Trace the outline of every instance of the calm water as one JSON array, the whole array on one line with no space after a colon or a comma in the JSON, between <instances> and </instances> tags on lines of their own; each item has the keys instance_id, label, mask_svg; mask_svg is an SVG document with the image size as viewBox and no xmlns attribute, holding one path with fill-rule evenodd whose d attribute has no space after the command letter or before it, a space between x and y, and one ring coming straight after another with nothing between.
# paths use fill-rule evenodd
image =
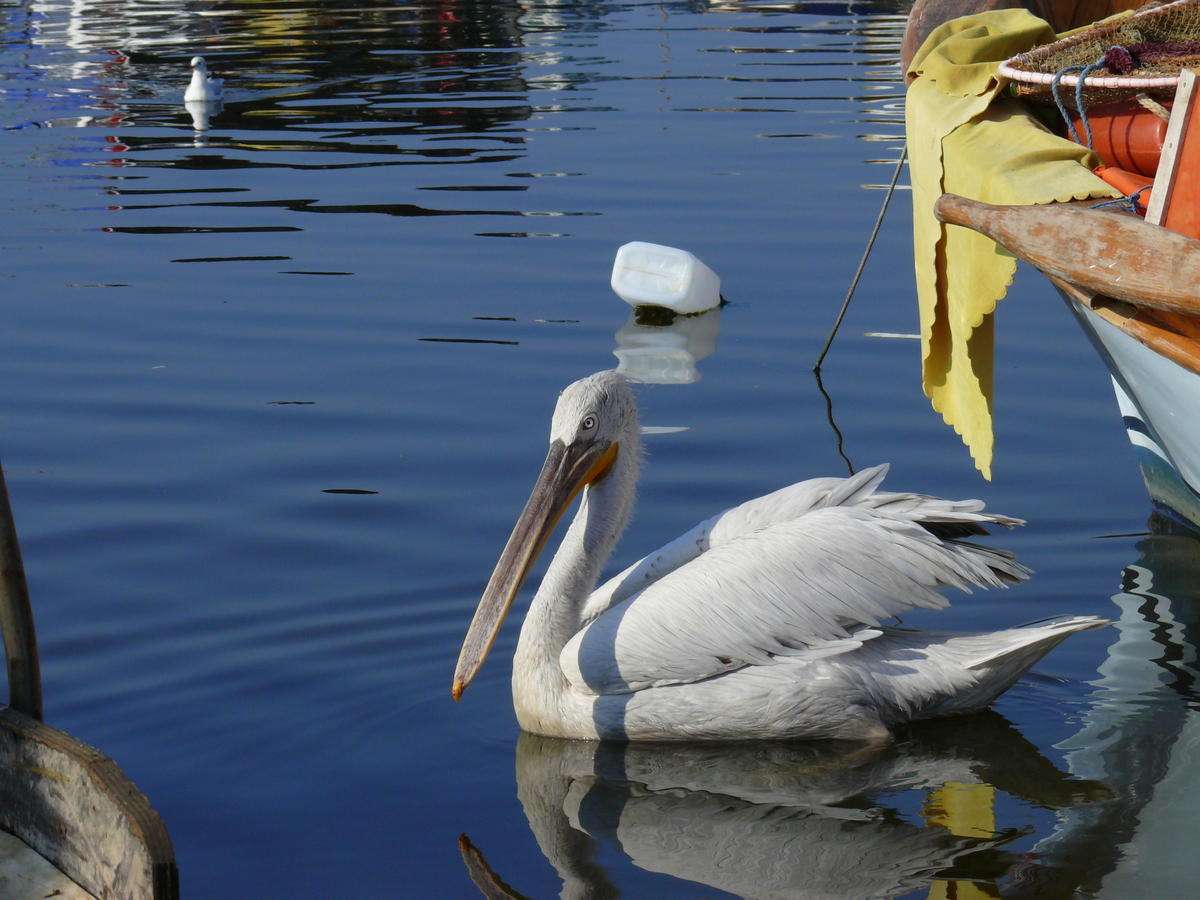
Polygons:
<instances>
[{"instance_id":1,"label":"calm water","mask_svg":"<svg viewBox=\"0 0 1200 900\"><path fill-rule=\"evenodd\" d=\"M1122 627L1073 637L983 717L917 729L879 754L825 746L646 751L519 739L506 686L515 622L460 705L449 699L451 669L476 600L541 462L554 393L572 379L609 366L630 312L606 286L615 248L632 239L688 247L721 274L728 304L697 384L648 386L641 394L647 424L689 428L652 438L639 514L614 562L622 565L721 508L800 478L846 471L811 370L863 248L902 144L902 92L895 67L904 9L887 3L350 3L0 2L6 36L0 56L0 446L25 554L42 647L47 720L112 755L159 809L175 841L185 897L480 896L462 855L530 898L569 897L935 897L1180 896L1193 893L1197 731L1193 618L1199 545L1184 537L1142 537L1150 509L1101 364L1045 282L1023 273L998 321L996 481L987 484L920 392L917 343L862 335L917 330L906 192L899 192L824 375L846 455L855 466L892 461L891 487L983 499L1031 524L996 539L1039 573L1019 590L955 597L951 610L907 623L992 629L1064 611L1122 618ZM180 99L196 52L226 77L226 105L199 134Z\"/></svg>"}]
</instances>

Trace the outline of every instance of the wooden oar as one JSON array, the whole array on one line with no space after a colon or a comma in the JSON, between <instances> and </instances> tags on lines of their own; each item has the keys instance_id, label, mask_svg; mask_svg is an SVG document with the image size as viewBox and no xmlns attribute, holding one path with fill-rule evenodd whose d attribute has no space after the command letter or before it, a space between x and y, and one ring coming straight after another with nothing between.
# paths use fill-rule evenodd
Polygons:
<instances>
[{"instance_id":1,"label":"wooden oar","mask_svg":"<svg viewBox=\"0 0 1200 900\"><path fill-rule=\"evenodd\" d=\"M1063 204L1020 206L996 206L945 193L935 204L934 213L941 221L968 227L985 235L1046 274L1131 304L1190 315L1200 315L1200 241L1144 222L1135 217Z\"/></svg>"}]
</instances>

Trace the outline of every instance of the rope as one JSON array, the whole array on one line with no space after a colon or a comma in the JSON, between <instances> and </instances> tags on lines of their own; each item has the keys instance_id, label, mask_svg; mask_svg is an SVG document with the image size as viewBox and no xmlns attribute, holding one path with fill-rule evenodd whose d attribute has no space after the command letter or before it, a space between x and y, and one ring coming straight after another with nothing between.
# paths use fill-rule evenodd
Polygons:
<instances>
[{"instance_id":1,"label":"rope","mask_svg":"<svg viewBox=\"0 0 1200 900\"><path fill-rule=\"evenodd\" d=\"M1088 149L1094 149L1092 131L1083 97L1085 86L1085 80L1090 74L1098 69L1106 67L1105 57L1103 55L1098 61L1082 66L1069 66L1059 70L1053 78L1051 88L1053 98L1074 140L1080 144L1085 144L1071 119L1059 91L1059 85L1064 75L1075 72L1079 73L1075 89L1075 103L1086 137L1086 145Z\"/></svg>"},{"instance_id":2,"label":"rope","mask_svg":"<svg viewBox=\"0 0 1200 900\"><path fill-rule=\"evenodd\" d=\"M1128 195L1121 198L1101 202L1088 207L1092 209L1097 209L1109 207L1117 207L1126 209L1144 216L1147 207L1140 202L1141 193L1152 189L1154 185L1149 184ZM1129 204L1127 208L1124 204Z\"/></svg>"},{"instance_id":3,"label":"rope","mask_svg":"<svg viewBox=\"0 0 1200 900\"><path fill-rule=\"evenodd\" d=\"M1142 92L1137 94L1135 98L1140 105L1154 114L1163 120L1169 122L1170 118L1170 110L1146 93Z\"/></svg>"},{"instance_id":4,"label":"rope","mask_svg":"<svg viewBox=\"0 0 1200 900\"><path fill-rule=\"evenodd\" d=\"M823 361L839 329L866 264L870 253L883 221L887 209L906 161L907 155L907 143L902 148L896 167L886 193L877 219L868 241L863 255L833 327L817 359L813 371L819 373Z\"/></svg>"},{"instance_id":5,"label":"rope","mask_svg":"<svg viewBox=\"0 0 1200 900\"><path fill-rule=\"evenodd\" d=\"M1051 85L1051 92L1055 103L1067 126L1071 136L1078 143L1083 144L1082 140L1072 121L1071 117L1059 92L1059 86L1063 76L1070 73L1083 71L1087 66L1069 66L1061 69L1054 75ZM1091 138L1089 124L1084 114L1083 122L1088 131L1088 146L1091 147Z\"/></svg>"}]
</instances>

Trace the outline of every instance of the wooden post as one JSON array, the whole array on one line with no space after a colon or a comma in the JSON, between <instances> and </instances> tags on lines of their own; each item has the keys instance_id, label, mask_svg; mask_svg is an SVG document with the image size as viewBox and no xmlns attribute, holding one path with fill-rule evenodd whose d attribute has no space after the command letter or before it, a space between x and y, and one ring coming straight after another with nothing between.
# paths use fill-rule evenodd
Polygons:
<instances>
[{"instance_id":1,"label":"wooden post","mask_svg":"<svg viewBox=\"0 0 1200 900\"><path fill-rule=\"evenodd\" d=\"M39 660L33 616L18 542L2 468L0 468L0 627L2 627L9 685L9 703L12 708L35 720L42 721L43 710Z\"/></svg>"},{"instance_id":2,"label":"wooden post","mask_svg":"<svg viewBox=\"0 0 1200 900\"><path fill-rule=\"evenodd\" d=\"M1145 221L1194 238L1200 238L1200 116L1194 113L1200 94L1197 90L1197 70L1183 69L1180 75L1170 119Z\"/></svg>"}]
</instances>

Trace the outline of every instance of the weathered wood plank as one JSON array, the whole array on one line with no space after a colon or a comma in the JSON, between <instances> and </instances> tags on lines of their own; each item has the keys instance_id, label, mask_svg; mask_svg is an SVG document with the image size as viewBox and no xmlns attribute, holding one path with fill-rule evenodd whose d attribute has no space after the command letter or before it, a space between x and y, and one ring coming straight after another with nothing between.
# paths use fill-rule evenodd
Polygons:
<instances>
[{"instance_id":1,"label":"weathered wood plank","mask_svg":"<svg viewBox=\"0 0 1200 900\"><path fill-rule=\"evenodd\" d=\"M1155 310L1155 317L1162 321L1165 325L1182 335L1200 342L1200 316L1190 316L1159 310Z\"/></svg>"},{"instance_id":2,"label":"weathered wood plank","mask_svg":"<svg viewBox=\"0 0 1200 900\"><path fill-rule=\"evenodd\" d=\"M1180 75L1162 152L1146 217L1147 222L1164 227L1193 238L1200 238L1200 117L1194 113L1200 95L1197 91L1197 72L1185 68Z\"/></svg>"},{"instance_id":3,"label":"weathered wood plank","mask_svg":"<svg viewBox=\"0 0 1200 900\"><path fill-rule=\"evenodd\" d=\"M147 800L111 759L72 737L7 707L0 709L0 828L18 837L99 900L177 900L178 878L172 845L162 821Z\"/></svg>"},{"instance_id":4,"label":"weathered wood plank","mask_svg":"<svg viewBox=\"0 0 1200 900\"><path fill-rule=\"evenodd\" d=\"M97 900L16 837L0 831L0 896L7 900L48 900Z\"/></svg>"},{"instance_id":5,"label":"weathered wood plank","mask_svg":"<svg viewBox=\"0 0 1200 900\"><path fill-rule=\"evenodd\" d=\"M1137 305L1190 315L1200 314L1200 241L1131 217L1062 204L1027 206L994 206L946 193L935 203L935 213L941 221L975 229L1045 273L1099 294Z\"/></svg>"}]
</instances>

